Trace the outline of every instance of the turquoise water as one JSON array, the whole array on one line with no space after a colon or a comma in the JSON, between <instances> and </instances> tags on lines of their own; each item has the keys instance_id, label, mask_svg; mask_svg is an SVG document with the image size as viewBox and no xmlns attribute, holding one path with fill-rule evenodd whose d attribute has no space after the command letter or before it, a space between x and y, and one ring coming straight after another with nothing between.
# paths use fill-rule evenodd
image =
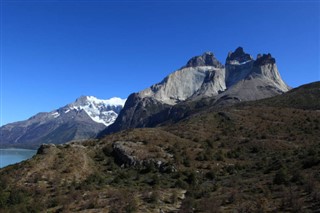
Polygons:
<instances>
[{"instance_id":1,"label":"turquoise water","mask_svg":"<svg viewBox=\"0 0 320 213\"><path fill-rule=\"evenodd\" d=\"M36 154L37 150L21 149L10 148L8 149L0 149L0 168L4 167L8 165L14 164L30 158L34 155Z\"/></svg>"}]
</instances>

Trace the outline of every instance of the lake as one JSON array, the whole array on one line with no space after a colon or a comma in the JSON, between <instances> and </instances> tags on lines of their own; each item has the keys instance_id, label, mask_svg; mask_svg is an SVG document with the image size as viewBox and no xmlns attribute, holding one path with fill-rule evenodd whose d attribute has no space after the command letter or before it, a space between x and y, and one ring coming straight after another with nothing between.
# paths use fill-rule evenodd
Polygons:
<instances>
[{"instance_id":1,"label":"lake","mask_svg":"<svg viewBox=\"0 0 320 213\"><path fill-rule=\"evenodd\" d=\"M36 154L37 150L23 149L7 148L9 149L0 149L0 168L2 168L8 165L17 163L30 158L34 155Z\"/></svg>"}]
</instances>

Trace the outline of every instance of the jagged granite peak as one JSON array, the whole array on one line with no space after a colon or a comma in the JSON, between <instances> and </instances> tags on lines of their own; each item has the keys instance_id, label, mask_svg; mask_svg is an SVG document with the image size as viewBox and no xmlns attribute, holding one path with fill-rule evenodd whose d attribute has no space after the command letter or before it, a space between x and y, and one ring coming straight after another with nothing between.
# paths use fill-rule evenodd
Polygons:
<instances>
[{"instance_id":1,"label":"jagged granite peak","mask_svg":"<svg viewBox=\"0 0 320 213\"><path fill-rule=\"evenodd\" d=\"M125 129L137 127L143 127L148 125L146 120L156 114L171 107L172 106L185 101L206 97L211 97L220 93L226 89L225 80L225 70L222 64L217 61L212 52L207 52L200 56L195 57L188 62L189 66L185 66L180 69L175 71L166 77L159 83L155 84L148 88L136 93L130 95L124 107L125 111L122 110L114 124L110 125L107 131L110 132L115 132L121 129Z\"/></svg>"},{"instance_id":2,"label":"jagged granite peak","mask_svg":"<svg viewBox=\"0 0 320 213\"><path fill-rule=\"evenodd\" d=\"M76 101L58 109L48 112L39 113L31 117L27 120L8 124L1 127L0 128L2 135L1 142L3 146L10 147L38 148L39 145L43 143L54 143L56 144L65 143L71 140L79 140L97 137L97 134L115 121L125 102L125 99L116 98L112 98L108 100L101 100L93 96L81 96Z\"/></svg>"},{"instance_id":3,"label":"jagged granite peak","mask_svg":"<svg viewBox=\"0 0 320 213\"><path fill-rule=\"evenodd\" d=\"M254 100L261 98L265 98L280 93L286 92L291 88L284 83L281 77L277 67L275 58L272 57L270 53L266 54L258 54L256 61L248 54L243 51L243 48L239 47L233 53L229 53L226 62L226 85L231 91L235 90L234 88L238 88L236 94L242 93L247 89L246 95L241 95L244 101L251 97ZM264 92L258 91L254 88L248 87L249 83L252 79L257 82L260 81L259 85L260 88L264 88L266 84L270 89ZM246 85L242 92L240 88L233 86L242 81L246 81ZM254 95L252 91L257 91ZM269 92L274 89L276 91ZM230 94L230 91L225 92ZM255 85L257 84L255 83L251 86ZM234 87L232 90L231 87ZM263 84L264 86L260 86Z\"/></svg>"},{"instance_id":4,"label":"jagged granite peak","mask_svg":"<svg viewBox=\"0 0 320 213\"><path fill-rule=\"evenodd\" d=\"M215 95L222 91L226 89L224 78L225 72L224 68L218 68L211 66L201 66L197 67L186 67L176 71L169 75L164 80L159 83L153 85L150 87L138 93L142 98L147 97L151 97L161 102L166 104L173 105L178 103L189 99L194 96L199 95L210 96ZM198 93L201 91L201 94Z\"/></svg>"},{"instance_id":5,"label":"jagged granite peak","mask_svg":"<svg viewBox=\"0 0 320 213\"><path fill-rule=\"evenodd\" d=\"M235 84L241 80L246 78L252 71L252 68L254 61L251 55L244 52L244 51L242 47L238 47L234 52L229 52L227 57L225 66L226 68L226 85L228 88Z\"/></svg>"},{"instance_id":6,"label":"jagged granite peak","mask_svg":"<svg viewBox=\"0 0 320 213\"><path fill-rule=\"evenodd\" d=\"M229 52L228 56L226 60L226 63L232 64L236 63L240 64L245 63L254 59L253 58L250 54L245 53L242 47L238 47L234 52Z\"/></svg>"},{"instance_id":7,"label":"jagged granite peak","mask_svg":"<svg viewBox=\"0 0 320 213\"><path fill-rule=\"evenodd\" d=\"M270 97L287 92L291 89L282 79L279 72L274 58L270 54L259 54L256 60L251 60L247 62L241 63L228 63L229 54L226 61L226 84L228 89L222 94L217 96L217 98L223 100L230 99L240 101L248 101L261 99Z\"/></svg>"},{"instance_id":8,"label":"jagged granite peak","mask_svg":"<svg viewBox=\"0 0 320 213\"><path fill-rule=\"evenodd\" d=\"M283 81L279 73L274 59L269 54L261 56L255 61L250 54L245 53L242 47L238 47L234 52L230 52L227 57L225 67L214 57L213 52L206 52L202 55L191 58L185 66L169 75L160 82L144 90L130 95L123 109L114 123L107 128L100 136L114 132L130 128L143 127L149 127L158 125L173 117L177 120L186 116L189 113L185 113L181 110L186 108L182 106L185 103L198 101L202 99L212 98L212 106L220 106L225 104L233 104L240 101L256 100L273 96L284 93L290 89Z\"/></svg>"},{"instance_id":9,"label":"jagged granite peak","mask_svg":"<svg viewBox=\"0 0 320 213\"><path fill-rule=\"evenodd\" d=\"M248 79L253 78L258 78L263 79L264 82L278 91L279 94L289 91L291 89L282 79L274 59L272 58L267 58L267 60L266 61L262 61L262 63L258 62L257 64L255 60L255 62L252 69L252 75L249 76Z\"/></svg>"},{"instance_id":10,"label":"jagged granite peak","mask_svg":"<svg viewBox=\"0 0 320 213\"><path fill-rule=\"evenodd\" d=\"M216 68L223 68L223 66L215 57L213 53L208 51L199 56L196 56L192 58L188 61L186 66L184 67L190 67L207 66L212 66Z\"/></svg>"},{"instance_id":11,"label":"jagged granite peak","mask_svg":"<svg viewBox=\"0 0 320 213\"><path fill-rule=\"evenodd\" d=\"M272 57L270 53L266 54L262 54L264 55L259 54L258 53L257 58L254 63L254 66L262 66L268 64L275 64L276 62L275 58Z\"/></svg>"}]
</instances>

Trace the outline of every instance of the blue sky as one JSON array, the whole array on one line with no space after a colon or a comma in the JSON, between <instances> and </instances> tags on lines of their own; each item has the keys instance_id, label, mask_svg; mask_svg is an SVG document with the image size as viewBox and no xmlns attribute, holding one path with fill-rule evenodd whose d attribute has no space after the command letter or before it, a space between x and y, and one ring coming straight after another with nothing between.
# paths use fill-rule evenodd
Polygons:
<instances>
[{"instance_id":1,"label":"blue sky","mask_svg":"<svg viewBox=\"0 0 320 213\"><path fill-rule=\"evenodd\" d=\"M91 95L104 99L116 96L126 98L130 93L139 91L162 80L165 76L184 65L193 56L201 54L206 51L213 51L217 58L224 64L228 52L235 50L239 45L255 57L259 53L271 53L276 59L280 73L286 83L293 87L320 80L319 52L320 48L320 1L149 1L57 1L27 1L1 0L1 124L27 119L36 113L54 110L71 102L81 95Z\"/></svg>"}]
</instances>

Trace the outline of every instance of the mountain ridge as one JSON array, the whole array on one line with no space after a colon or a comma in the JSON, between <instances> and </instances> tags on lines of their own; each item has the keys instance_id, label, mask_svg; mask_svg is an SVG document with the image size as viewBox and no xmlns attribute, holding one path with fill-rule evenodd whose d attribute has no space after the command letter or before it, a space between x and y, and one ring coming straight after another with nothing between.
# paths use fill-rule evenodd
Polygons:
<instances>
[{"instance_id":1,"label":"mountain ridge","mask_svg":"<svg viewBox=\"0 0 320 213\"><path fill-rule=\"evenodd\" d=\"M126 99L114 98L106 100L97 99L93 96L81 96L73 102L50 112L42 112L35 115L24 121L21 121L10 123L0 127L0 130L2 134L1 141L1 145L5 147L32 148L36 148L43 143L54 143L56 144L65 143L72 140L86 139L95 137L97 134L107 126L113 123L121 110Z\"/></svg>"},{"instance_id":2,"label":"mountain ridge","mask_svg":"<svg viewBox=\"0 0 320 213\"><path fill-rule=\"evenodd\" d=\"M215 98L214 105L232 104L237 102L255 100L271 97L289 91L291 88L282 80L274 59L271 54L259 54L255 60L250 54L244 52L243 47L239 47L233 52L229 52L226 59L225 66L217 60L212 52L206 52L199 56L192 57L184 66L170 74L161 81L137 93L133 93L129 96L125 105L115 122L104 130L100 135L108 134L129 128L142 127L148 127L149 123L157 124L149 119L158 114L168 117L172 108L176 105L182 102L198 100L205 98Z\"/></svg>"}]
</instances>

